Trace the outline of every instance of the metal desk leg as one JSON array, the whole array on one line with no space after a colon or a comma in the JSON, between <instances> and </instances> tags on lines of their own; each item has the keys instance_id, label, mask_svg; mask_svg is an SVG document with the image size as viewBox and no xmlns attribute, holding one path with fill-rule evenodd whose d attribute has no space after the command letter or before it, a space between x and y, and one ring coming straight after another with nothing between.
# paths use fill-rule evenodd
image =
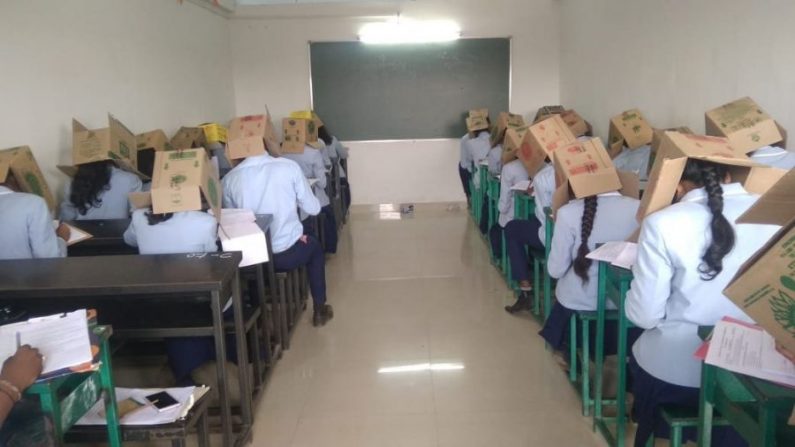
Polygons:
<instances>
[{"instance_id":1,"label":"metal desk leg","mask_svg":"<svg viewBox=\"0 0 795 447\"><path fill-rule=\"evenodd\" d=\"M237 347L237 358L240 390L241 396L240 400L242 421L246 431L252 424L252 396L249 382L248 365L249 365L246 341L245 321L243 314L243 305L240 292L239 272L236 273L232 283L233 298L234 330Z\"/></svg>"},{"instance_id":2,"label":"metal desk leg","mask_svg":"<svg viewBox=\"0 0 795 447\"><path fill-rule=\"evenodd\" d=\"M616 402L616 443L617 447L623 447L625 443L626 423L626 386L627 366L626 362L627 354L627 341L628 321L625 313L623 296L624 297L626 293L625 287L622 283L620 294L623 299L619 299L618 318L617 366L618 380Z\"/></svg>"},{"instance_id":3,"label":"metal desk leg","mask_svg":"<svg viewBox=\"0 0 795 447\"><path fill-rule=\"evenodd\" d=\"M606 264L599 261L598 266L597 312L595 347L595 367L594 400L593 428L596 428L596 422L602 419L603 370L604 364L604 338L606 310L606 285L607 281L606 270Z\"/></svg>"},{"instance_id":4,"label":"metal desk leg","mask_svg":"<svg viewBox=\"0 0 795 447\"><path fill-rule=\"evenodd\" d=\"M211 293L211 308L213 320L214 346L215 344L216 358L217 388L220 406L222 431L222 445L230 447L233 445L231 407L229 396L226 386L227 382L225 362L226 362L226 352L224 328L224 324L220 294L217 290ZM239 305L239 293L237 302L233 304Z\"/></svg>"},{"instance_id":5,"label":"metal desk leg","mask_svg":"<svg viewBox=\"0 0 795 447\"><path fill-rule=\"evenodd\" d=\"M101 350L100 383L103 390L103 396L106 413L106 419L108 431L108 439L110 447L118 447L122 445L122 438L120 426L114 385L112 376L111 357L111 351L108 338L102 338L101 345Z\"/></svg>"},{"instance_id":6,"label":"metal desk leg","mask_svg":"<svg viewBox=\"0 0 795 447\"><path fill-rule=\"evenodd\" d=\"M198 447L209 447L209 440L210 436L209 429L209 424L207 410L205 409L202 415L197 422L197 435Z\"/></svg>"},{"instance_id":7,"label":"metal desk leg","mask_svg":"<svg viewBox=\"0 0 795 447\"><path fill-rule=\"evenodd\" d=\"M265 283L264 276L265 272L262 264L258 264L256 270L257 277L256 281L257 289L257 299L260 310L260 329L262 333L260 338L260 334L257 332L256 337L263 342L259 343L262 349L264 349L268 364L272 361L273 355L270 345L270 332L268 323L267 300L266 302ZM259 350L256 351L257 359L260 359Z\"/></svg>"},{"instance_id":8,"label":"metal desk leg","mask_svg":"<svg viewBox=\"0 0 795 447\"><path fill-rule=\"evenodd\" d=\"M702 366L701 389L699 399L699 404L698 445L707 447L711 446L712 423L714 410L713 404L715 395L716 382L715 373L715 368L703 362Z\"/></svg>"}]
</instances>

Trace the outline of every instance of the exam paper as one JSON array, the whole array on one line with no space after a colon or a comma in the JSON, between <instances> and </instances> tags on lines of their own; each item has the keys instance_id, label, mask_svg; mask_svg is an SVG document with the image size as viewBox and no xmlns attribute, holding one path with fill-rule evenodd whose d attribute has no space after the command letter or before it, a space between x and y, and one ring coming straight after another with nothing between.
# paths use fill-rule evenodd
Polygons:
<instances>
[{"instance_id":1,"label":"exam paper","mask_svg":"<svg viewBox=\"0 0 795 447\"><path fill-rule=\"evenodd\" d=\"M70 236L68 241L66 241L68 247L79 242L89 239L93 237L92 235L72 225L67 224L63 224L70 229ZM57 229L61 223L57 220L54 220L53 223L54 228Z\"/></svg>"},{"instance_id":2,"label":"exam paper","mask_svg":"<svg viewBox=\"0 0 795 447\"><path fill-rule=\"evenodd\" d=\"M172 423L186 417L193 405L210 389L206 387L193 387L158 389L142 389L120 388L115 389L117 402L127 399L132 399L140 403L146 403L145 396L159 392L166 391L181 404L176 407L160 412L151 405L146 405L127 414L119 420L121 425L135 426L156 425ZM75 425L106 425L104 399L100 399Z\"/></svg>"},{"instance_id":3,"label":"exam paper","mask_svg":"<svg viewBox=\"0 0 795 447\"><path fill-rule=\"evenodd\" d=\"M525 191L530 187L531 181L532 180L524 180L516 183L512 186L511 185L511 190L518 191Z\"/></svg>"},{"instance_id":4,"label":"exam paper","mask_svg":"<svg viewBox=\"0 0 795 447\"><path fill-rule=\"evenodd\" d=\"M224 251L241 251L243 256L239 266L243 267L269 262L267 240L263 231L256 223L256 217L252 211L245 209L222 209L220 221L219 235Z\"/></svg>"},{"instance_id":5,"label":"exam paper","mask_svg":"<svg viewBox=\"0 0 795 447\"><path fill-rule=\"evenodd\" d=\"M586 257L594 260L608 262L613 265L627 269L631 269L637 258L637 244L632 242L620 241L613 241L605 243L588 254Z\"/></svg>"}]
</instances>

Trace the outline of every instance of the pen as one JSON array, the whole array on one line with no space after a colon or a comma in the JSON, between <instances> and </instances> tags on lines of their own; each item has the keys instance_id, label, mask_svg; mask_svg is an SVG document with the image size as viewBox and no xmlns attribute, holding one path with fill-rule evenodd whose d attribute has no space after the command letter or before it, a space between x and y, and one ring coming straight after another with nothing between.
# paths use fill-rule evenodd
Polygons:
<instances>
[{"instance_id":1,"label":"pen","mask_svg":"<svg viewBox=\"0 0 795 447\"><path fill-rule=\"evenodd\" d=\"M20 332L16 332L16 345L17 351L21 346L21 336Z\"/></svg>"}]
</instances>

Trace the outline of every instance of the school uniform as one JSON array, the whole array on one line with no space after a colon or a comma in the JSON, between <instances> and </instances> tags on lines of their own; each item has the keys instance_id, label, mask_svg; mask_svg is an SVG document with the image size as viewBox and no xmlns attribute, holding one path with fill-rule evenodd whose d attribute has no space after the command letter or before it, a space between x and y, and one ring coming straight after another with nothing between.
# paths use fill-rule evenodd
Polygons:
<instances>
[{"instance_id":1,"label":"school uniform","mask_svg":"<svg viewBox=\"0 0 795 447\"><path fill-rule=\"evenodd\" d=\"M581 198L567 203L557 211L554 234L552 240L547 261L547 269L550 276L558 280L555 292L556 302L546 323L540 333L554 349L563 349L568 331L569 318L576 311L592 311L597 309L597 285L598 263L593 261L588 271L589 280L585 282L574 271L573 264L582 241L582 219L585 201ZM597 195L597 205L592 230L588 239L588 252L593 251L599 243L626 240L638 227L635 217L639 204L639 200L620 195L617 191ZM614 308L611 302L607 306Z\"/></svg>"},{"instance_id":2,"label":"school uniform","mask_svg":"<svg viewBox=\"0 0 795 447\"><path fill-rule=\"evenodd\" d=\"M308 236L305 242L301 240L304 233L298 214L298 208L309 215L317 215L320 211L320 203L312 192L308 182L297 163L285 158L274 158L267 154L249 157L229 172L222 182L224 207L249 209L258 214L272 214L273 221L270 227L274 266L277 271L287 271L306 265L312 297L316 309L320 309L326 300L325 265L323 250L318 241L313 236Z\"/></svg>"},{"instance_id":3,"label":"school uniform","mask_svg":"<svg viewBox=\"0 0 795 447\"><path fill-rule=\"evenodd\" d=\"M326 169L331 169L332 164L330 154L328 147L322 139L317 139L317 143L320 147L316 149L321 153L323 159L324 165Z\"/></svg>"},{"instance_id":4,"label":"school uniform","mask_svg":"<svg viewBox=\"0 0 795 447\"><path fill-rule=\"evenodd\" d=\"M633 269L634 278L626 300L626 316L637 326L645 330L632 348L635 370L635 402L639 424L635 445L641 445L652 432L665 426L659 415L659 405L666 403L689 404L697 403L701 374L701 362L692 355L702 342L697 332L699 326L713 325L724 316L750 322L750 318L721 293L743 263L772 237L779 227L770 225L735 224L735 220L756 202L758 196L750 194L738 183L723 185L724 215L735 231L735 246L723 260L723 271L710 281L702 280L699 268L702 264L702 257L708 245L712 215L706 205L707 196L703 187L690 191L677 203L650 215L643 222L639 240L638 257Z\"/></svg>"},{"instance_id":5,"label":"school uniform","mask_svg":"<svg viewBox=\"0 0 795 447\"><path fill-rule=\"evenodd\" d=\"M631 149L624 147L622 152L612 160L616 169L624 171L631 172L638 174L641 181L648 181L649 165L651 154L651 145L645 145L635 149Z\"/></svg>"},{"instance_id":6,"label":"school uniform","mask_svg":"<svg viewBox=\"0 0 795 447\"><path fill-rule=\"evenodd\" d=\"M0 242L0 260L16 259L49 258L65 257L67 252L66 242L56 235L51 214L44 199L36 195L25 193L15 192L5 186L0 186Z\"/></svg>"},{"instance_id":7,"label":"school uniform","mask_svg":"<svg viewBox=\"0 0 795 447\"><path fill-rule=\"evenodd\" d=\"M543 251L545 242L545 221L544 208L551 207L552 199L555 189L555 173L554 168L551 164L547 164L533 178L532 184L534 191L535 215L528 219L521 220L515 219L506 224L505 228L506 246L511 266L511 272L514 280L519 281L529 280L530 275L528 255L525 246L535 250Z\"/></svg>"},{"instance_id":8,"label":"school uniform","mask_svg":"<svg viewBox=\"0 0 795 447\"><path fill-rule=\"evenodd\" d=\"M321 206L321 212L324 216L325 252L330 253L336 253L337 247L337 229L335 215L328 196L325 190L327 183L327 178L325 166L320 150L306 146L303 153L287 153L283 155L283 158L289 159L297 163L306 178L313 178L319 181L314 185L313 190ZM316 229L309 223L310 219L305 219L304 227L306 234L312 234L319 235L319 229Z\"/></svg>"},{"instance_id":9,"label":"school uniform","mask_svg":"<svg viewBox=\"0 0 795 447\"><path fill-rule=\"evenodd\" d=\"M332 143L330 147L330 155L337 165L340 173L340 179L341 191L344 213L347 213L351 203L351 197L350 186L347 174L340 161L348 158L348 152L347 150L336 137L332 136Z\"/></svg>"},{"instance_id":10,"label":"school uniform","mask_svg":"<svg viewBox=\"0 0 795 447\"><path fill-rule=\"evenodd\" d=\"M147 214L151 210L139 209L133 212L130 224L123 235L125 243L138 249L141 255L213 252L217 251L217 241L218 225L216 219L207 213L198 211L175 212L169 220L152 225L148 223ZM177 382L184 385L192 371L215 358L213 339L209 337L179 337L165 339L167 354L170 366ZM234 349L228 349L229 354L234 354ZM228 359L234 359L234 355L230 355Z\"/></svg>"},{"instance_id":11,"label":"school uniform","mask_svg":"<svg viewBox=\"0 0 795 447\"><path fill-rule=\"evenodd\" d=\"M458 166L459 175L465 195L468 201L470 200L471 194L470 188L471 174L470 168L472 163L467 143L471 137L469 133L467 133L460 139L460 156Z\"/></svg>"},{"instance_id":12,"label":"school uniform","mask_svg":"<svg viewBox=\"0 0 795 447\"><path fill-rule=\"evenodd\" d=\"M479 175L477 175L480 163L486 158L491 147L490 142L490 135L488 131L480 131L476 137L468 139L465 143L468 153L468 157L472 162L468 168L470 173L474 176L473 181L476 187L480 188L480 182Z\"/></svg>"},{"instance_id":13,"label":"school uniform","mask_svg":"<svg viewBox=\"0 0 795 447\"><path fill-rule=\"evenodd\" d=\"M500 194L498 202L498 207L499 213L498 222L492 226L489 233L492 250L496 257L500 257L502 252L502 238L504 229L509 222L513 220L515 211L514 202L514 192L511 188L518 183L529 179L528 173L522 162L517 159L505 164L502 168L500 179Z\"/></svg>"},{"instance_id":14,"label":"school uniform","mask_svg":"<svg viewBox=\"0 0 795 447\"><path fill-rule=\"evenodd\" d=\"M503 144L498 144L490 149L488 153L486 158L488 162L488 169L490 174L495 176L500 175L502 168L502 160Z\"/></svg>"},{"instance_id":15,"label":"school uniform","mask_svg":"<svg viewBox=\"0 0 795 447\"><path fill-rule=\"evenodd\" d=\"M97 196L102 201L99 205L88 208L86 214L81 214L75 206L70 202L71 182L66 186L64 201L60 204L60 218L65 221L78 220L90 220L123 219L129 218L131 209L128 197L130 193L142 191L143 187L141 179L136 175L112 166L110 180L105 190Z\"/></svg>"},{"instance_id":16,"label":"school uniform","mask_svg":"<svg viewBox=\"0 0 795 447\"><path fill-rule=\"evenodd\" d=\"M769 166L787 170L795 168L795 152L792 152L785 149L773 146L765 146L749 154L751 159L759 163Z\"/></svg>"}]
</instances>

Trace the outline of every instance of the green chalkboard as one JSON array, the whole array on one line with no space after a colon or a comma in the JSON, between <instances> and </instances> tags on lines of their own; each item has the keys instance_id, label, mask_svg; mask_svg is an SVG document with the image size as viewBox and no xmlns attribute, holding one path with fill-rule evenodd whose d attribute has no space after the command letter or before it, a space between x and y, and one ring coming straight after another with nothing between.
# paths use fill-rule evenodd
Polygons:
<instances>
[{"instance_id":1,"label":"green chalkboard","mask_svg":"<svg viewBox=\"0 0 795 447\"><path fill-rule=\"evenodd\" d=\"M391 45L374 45L357 42L312 42L310 48L313 108L338 138L349 141L403 139L458 138L466 132L464 121L465 112L472 108L488 107L493 117L500 111L508 111L509 101L510 67L510 38L487 38L483 39L463 39L446 43Z\"/></svg>"}]
</instances>

